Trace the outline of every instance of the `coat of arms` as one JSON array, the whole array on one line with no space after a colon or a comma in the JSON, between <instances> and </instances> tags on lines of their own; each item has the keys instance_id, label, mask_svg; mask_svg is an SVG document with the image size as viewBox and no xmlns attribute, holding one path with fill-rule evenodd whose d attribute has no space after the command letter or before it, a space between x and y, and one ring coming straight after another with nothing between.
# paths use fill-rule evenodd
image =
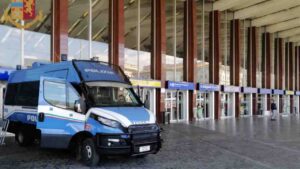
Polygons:
<instances>
[{"instance_id":1,"label":"coat of arms","mask_svg":"<svg viewBox=\"0 0 300 169\"><path fill-rule=\"evenodd\" d=\"M25 29L30 27L39 21L42 21L43 19L43 15L41 10L38 14L37 16L36 13L36 5L35 0L12 0L11 4L10 5L10 14L7 10L4 14L5 19L11 23L12 24L19 28ZM19 21L23 21L21 20L26 21L30 21L30 22L23 24Z\"/></svg>"}]
</instances>

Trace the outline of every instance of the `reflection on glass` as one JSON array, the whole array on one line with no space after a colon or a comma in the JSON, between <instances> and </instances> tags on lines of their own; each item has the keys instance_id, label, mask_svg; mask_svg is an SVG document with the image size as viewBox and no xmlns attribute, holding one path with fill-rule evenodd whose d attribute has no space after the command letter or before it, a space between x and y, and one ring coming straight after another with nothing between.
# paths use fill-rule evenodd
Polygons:
<instances>
[{"instance_id":1,"label":"reflection on glass","mask_svg":"<svg viewBox=\"0 0 300 169\"><path fill-rule=\"evenodd\" d=\"M89 32L88 28L89 22L89 0L77 0L73 1L69 1L68 8L68 26L69 24L68 32L69 36L68 41L68 58L69 60L74 59L89 59Z\"/></svg>"},{"instance_id":2,"label":"reflection on glass","mask_svg":"<svg viewBox=\"0 0 300 169\"><path fill-rule=\"evenodd\" d=\"M28 28L24 32L24 57L23 55L24 65L22 66L31 66L33 62L42 61L42 62L50 60L51 44L50 36L52 31L51 24L51 14L52 16L51 7L51 0L36 1L36 8L38 11L42 9L44 17L43 20ZM1 18L0 25L0 66L9 67L15 68L16 66L21 64L21 53L22 55L21 46L21 30L17 28L13 25L6 21ZM5 12L3 11L10 10L9 5L11 1L1 1L0 10L0 16Z\"/></svg>"},{"instance_id":3,"label":"reflection on glass","mask_svg":"<svg viewBox=\"0 0 300 169\"><path fill-rule=\"evenodd\" d=\"M98 57L100 61L108 62L108 53L109 25L109 0L93 0L92 3L92 56L94 57Z\"/></svg>"},{"instance_id":4,"label":"reflection on glass","mask_svg":"<svg viewBox=\"0 0 300 169\"><path fill-rule=\"evenodd\" d=\"M177 0L173 1L167 1L166 4L166 19L167 17L166 24L167 47L166 54L167 54L166 59L166 79L168 80L183 81L183 59L185 54L184 53L184 36L183 32L184 28L184 0Z\"/></svg>"},{"instance_id":5,"label":"reflection on glass","mask_svg":"<svg viewBox=\"0 0 300 169\"><path fill-rule=\"evenodd\" d=\"M21 47L20 30L9 26L4 25L0 25L0 66L16 68L16 65L20 64L21 52Z\"/></svg>"},{"instance_id":6,"label":"reflection on glass","mask_svg":"<svg viewBox=\"0 0 300 169\"><path fill-rule=\"evenodd\" d=\"M125 32L124 36L125 38L125 72L129 77L133 78L146 79L150 79L151 51L151 1L147 0L139 0L133 1L129 0L125 0L125 4L124 8L125 12Z\"/></svg>"}]
</instances>

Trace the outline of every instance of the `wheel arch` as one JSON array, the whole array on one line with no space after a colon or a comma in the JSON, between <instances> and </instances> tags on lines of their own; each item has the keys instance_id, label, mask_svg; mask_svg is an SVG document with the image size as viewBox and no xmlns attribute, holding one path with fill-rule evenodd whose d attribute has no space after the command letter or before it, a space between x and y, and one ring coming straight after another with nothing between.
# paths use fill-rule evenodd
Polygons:
<instances>
[{"instance_id":1,"label":"wheel arch","mask_svg":"<svg viewBox=\"0 0 300 169\"><path fill-rule=\"evenodd\" d=\"M80 143L86 138L92 138L94 137L93 134L87 131L82 131L77 133L73 136L72 137L69 144L69 149L71 149L75 148L76 144L76 143Z\"/></svg>"}]
</instances>

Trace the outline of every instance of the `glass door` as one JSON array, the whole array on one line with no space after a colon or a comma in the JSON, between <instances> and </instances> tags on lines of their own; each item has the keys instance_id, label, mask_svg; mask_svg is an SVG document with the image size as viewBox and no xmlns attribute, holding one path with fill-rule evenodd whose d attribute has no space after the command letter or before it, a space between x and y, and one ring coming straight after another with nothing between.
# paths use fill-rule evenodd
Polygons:
<instances>
[{"instance_id":1,"label":"glass door","mask_svg":"<svg viewBox=\"0 0 300 169\"><path fill-rule=\"evenodd\" d=\"M155 114L155 89L153 88L134 88L134 90L138 95L143 103L144 103L145 107L146 108L148 109Z\"/></svg>"},{"instance_id":2,"label":"glass door","mask_svg":"<svg viewBox=\"0 0 300 169\"><path fill-rule=\"evenodd\" d=\"M210 107L209 101L209 97L210 93L198 93L196 102L197 106L196 110L195 111L196 114L195 115L196 119L199 120L207 119L211 118L210 111L209 105Z\"/></svg>"},{"instance_id":3,"label":"glass door","mask_svg":"<svg viewBox=\"0 0 300 169\"><path fill-rule=\"evenodd\" d=\"M291 108L290 101L290 96L284 96L283 111L284 114L290 114L291 110L289 109Z\"/></svg>"},{"instance_id":4,"label":"glass door","mask_svg":"<svg viewBox=\"0 0 300 169\"><path fill-rule=\"evenodd\" d=\"M232 101L230 96L232 95L228 93L222 93L221 96L221 109L222 117L231 117L232 115Z\"/></svg>"},{"instance_id":5,"label":"glass door","mask_svg":"<svg viewBox=\"0 0 300 169\"><path fill-rule=\"evenodd\" d=\"M184 120L185 119L184 112L184 95L182 91L166 91L165 105L166 111L166 112L170 113L172 123L173 122L179 122Z\"/></svg>"},{"instance_id":6,"label":"glass door","mask_svg":"<svg viewBox=\"0 0 300 169\"><path fill-rule=\"evenodd\" d=\"M242 116L246 116L250 115L250 108L249 110L250 106L250 100L248 94L242 94L240 97L240 115Z\"/></svg>"},{"instance_id":7,"label":"glass door","mask_svg":"<svg viewBox=\"0 0 300 169\"><path fill-rule=\"evenodd\" d=\"M294 96L293 102L294 112L293 113L297 115L299 114L299 96Z\"/></svg>"},{"instance_id":8,"label":"glass door","mask_svg":"<svg viewBox=\"0 0 300 169\"><path fill-rule=\"evenodd\" d=\"M257 113L255 114L259 115L263 115L264 113L264 109L265 105L263 104L265 104L264 99L264 95L258 95L257 100L257 111L256 109Z\"/></svg>"}]
</instances>

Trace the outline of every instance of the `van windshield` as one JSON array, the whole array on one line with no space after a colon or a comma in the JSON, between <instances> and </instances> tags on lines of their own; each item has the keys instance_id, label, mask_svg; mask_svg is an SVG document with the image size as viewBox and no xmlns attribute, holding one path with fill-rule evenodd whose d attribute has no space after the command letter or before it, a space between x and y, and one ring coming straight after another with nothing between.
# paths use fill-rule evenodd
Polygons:
<instances>
[{"instance_id":1,"label":"van windshield","mask_svg":"<svg viewBox=\"0 0 300 169\"><path fill-rule=\"evenodd\" d=\"M88 85L88 89L89 97L90 99L91 97L93 106L98 107L120 107L124 106L125 107L129 106L131 107L142 106L142 105L139 99L134 93L132 88L128 85L123 85L111 83L106 85L105 84L99 85Z\"/></svg>"}]
</instances>

